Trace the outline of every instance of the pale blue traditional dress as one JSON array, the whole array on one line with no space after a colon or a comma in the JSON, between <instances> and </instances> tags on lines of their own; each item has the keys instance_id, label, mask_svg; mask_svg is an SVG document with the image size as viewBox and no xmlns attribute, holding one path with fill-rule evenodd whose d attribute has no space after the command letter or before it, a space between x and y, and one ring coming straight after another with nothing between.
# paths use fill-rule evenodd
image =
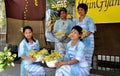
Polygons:
<instances>
[{"instance_id":1,"label":"pale blue traditional dress","mask_svg":"<svg viewBox=\"0 0 120 76\"><path fill-rule=\"evenodd\" d=\"M45 76L46 73L44 68L37 62L33 62L28 60L22 60L21 65L21 69L20 76L27 76L25 75L32 76ZM29 56L29 55L32 49L33 50L34 49L35 50L39 50L40 49L38 40L34 40L36 41L32 43L27 42L26 39L23 39L20 44L19 46L18 53L18 57L25 56Z\"/></svg>"},{"instance_id":2,"label":"pale blue traditional dress","mask_svg":"<svg viewBox=\"0 0 120 76\"><path fill-rule=\"evenodd\" d=\"M68 19L64 20L60 19L56 21L54 27L54 32L65 32L66 35L63 37L66 37L66 39L60 38L62 39L58 39L56 36L55 43L55 50L59 51L63 56L65 53L67 43L71 40L70 39L67 35L70 33L73 26L73 22L70 20Z\"/></svg>"},{"instance_id":3,"label":"pale blue traditional dress","mask_svg":"<svg viewBox=\"0 0 120 76\"><path fill-rule=\"evenodd\" d=\"M79 62L75 64L69 65L64 65L57 69L55 75L56 76L88 76L89 74L89 67L87 61L85 60L85 56L84 52L85 54L84 47L85 47L83 43L82 43L79 39L77 43L74 47L72 46L71 45L72 41L70 41L67 45L67 49L64 60L67 61L75 59L77 59Z\"/></svg>"},{"instance_id":4,"label":"pale blue traditional dress","mask_svg":"<svg viewBox=\"0 0 120 76\"><path fill-rule=\"evenodd\" d=\"M85 44L85 50L86 54L85 52L86 56L87 57L85 57L89 64L89 66L91 66L93 53L94 52L94 33L96 30L96 28L93 21L91 17L87 16L86 15L82 22L81 23L78 17L76 20L74 20L75 25L79 25L80 26L88 32L89 31L93 33L93 34L92 34L87 37L83 39L83 43Z\"/></svg>"}]
</instances>

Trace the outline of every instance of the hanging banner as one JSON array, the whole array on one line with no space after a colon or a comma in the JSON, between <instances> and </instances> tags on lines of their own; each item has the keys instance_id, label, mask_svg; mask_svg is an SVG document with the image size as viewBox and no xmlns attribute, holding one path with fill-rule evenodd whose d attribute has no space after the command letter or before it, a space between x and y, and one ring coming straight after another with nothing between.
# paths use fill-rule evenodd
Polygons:
<instances>
[{"instance_id":1,"label":"hanging banner","mask_svg":"<svg viewBox=\"0 0 120 76\"><path fill-rule=\"evenodd\" d=\"M46 25L45 32L46 40L52 42L54 42L55 38L54 40L54 37L52 33L53 27L56 20L59 19L58 14L58 10L61 10L59 9L63 7L67 9L67 18L72 19L73 18L73 14L75 14L74 9L75 11L75 0L46 0L46 22L45 20Z\"/></svg>"},{"instance_id":2,"label":"hanging banner","mask_svg":"<svg viewBox=\"0 0 120 76\"><path fill-rule=\"evenodd\" d=\"M76 0L76 9L79 3L86 3L87 4L89 9L88 10L87 15L91 16L93 19L95 23L119 23L120 21L120 0ZM78 13L76 11L76 17L79 17Z\"/></svg>"},{"instance_id":3,"label":"hanging banner","mask_svg":"<svg viewBox=\"0 0 120 76\"><path fill-rule=\"evenodd\" d=\"M3 0L5 3L6 10L6 14L7 18L11 18L23 20L30 20L38 21L42 20L40 21L44 20L45 16L46 1L44 0Z\"/></svg>"}]
</instances>

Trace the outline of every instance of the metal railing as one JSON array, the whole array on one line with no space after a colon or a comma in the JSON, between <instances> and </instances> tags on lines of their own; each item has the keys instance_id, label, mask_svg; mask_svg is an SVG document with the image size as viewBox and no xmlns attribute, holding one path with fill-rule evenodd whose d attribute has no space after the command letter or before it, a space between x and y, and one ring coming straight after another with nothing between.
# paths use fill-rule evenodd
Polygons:
<instances>
[{"instance_id":1,"label":"metal railing","mask_svg":"<svg viewBox=\"0 0 120 76\"><path fill-rule=\"evenodd\" d=\"M93 59L92 69L99 70L107 71L120 72L120 56L116 56L102 55L95 55L94 54Z\"/></svg>"}]
</instances>

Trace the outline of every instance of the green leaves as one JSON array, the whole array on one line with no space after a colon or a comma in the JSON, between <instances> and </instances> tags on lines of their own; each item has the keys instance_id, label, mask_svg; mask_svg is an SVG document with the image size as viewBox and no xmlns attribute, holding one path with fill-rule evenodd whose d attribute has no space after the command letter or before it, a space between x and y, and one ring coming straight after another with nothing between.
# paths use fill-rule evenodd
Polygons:
<instances>
[{"instance_id":1,"label":"green leaves","mask_svg":"<svg viewBox=\"0 0 120 76\"><path fill-rule=\"evenodd\" d=\"M14 63L13 62L17 55L16 54L12 54L11 51L10 47L9 50L6 46L3 51L4 52L0 52L0 69L7 69L9 67L7 66L11 66L10 65L14 67Z\"/></svg>"}]
</instances>

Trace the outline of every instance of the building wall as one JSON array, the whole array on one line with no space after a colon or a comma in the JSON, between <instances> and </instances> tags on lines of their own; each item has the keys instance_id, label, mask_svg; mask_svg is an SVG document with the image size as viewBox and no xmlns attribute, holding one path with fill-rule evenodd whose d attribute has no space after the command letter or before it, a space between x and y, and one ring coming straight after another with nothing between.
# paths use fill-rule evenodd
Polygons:
<instances>
[{"instance_id":1,"label":"building wall","mask_svg":"<svg viewBox=\"0 0 120 76\"><path fill-rule=\"evenodd\" d=\"M7 43L10 44L15 45L19 45L20 41L23 39L23 35L20 31L20 28L24 26L24 21L22 20L10 18L7 18ZM53 48L54 44L52 43L50 43L46 42L45 34L44 33L45 29L44 25L44 21L26 21L25 25L28 25L32 27L33 29L33 34L35 38L39 40L41 48L45 47L48 48Z\"/></svg>"},{"instance_id":2,"label":"building wall","mask_svg":"<svg viewBox=\"0 0 120 76\"><path fill-rule=\"evenodd\" d=\"M120 56L120 23L108 23L104 24L96 24L97 28L97 32L95 34L95 54L102 55L116 55Z\"/></svg>"}]
</instances>

